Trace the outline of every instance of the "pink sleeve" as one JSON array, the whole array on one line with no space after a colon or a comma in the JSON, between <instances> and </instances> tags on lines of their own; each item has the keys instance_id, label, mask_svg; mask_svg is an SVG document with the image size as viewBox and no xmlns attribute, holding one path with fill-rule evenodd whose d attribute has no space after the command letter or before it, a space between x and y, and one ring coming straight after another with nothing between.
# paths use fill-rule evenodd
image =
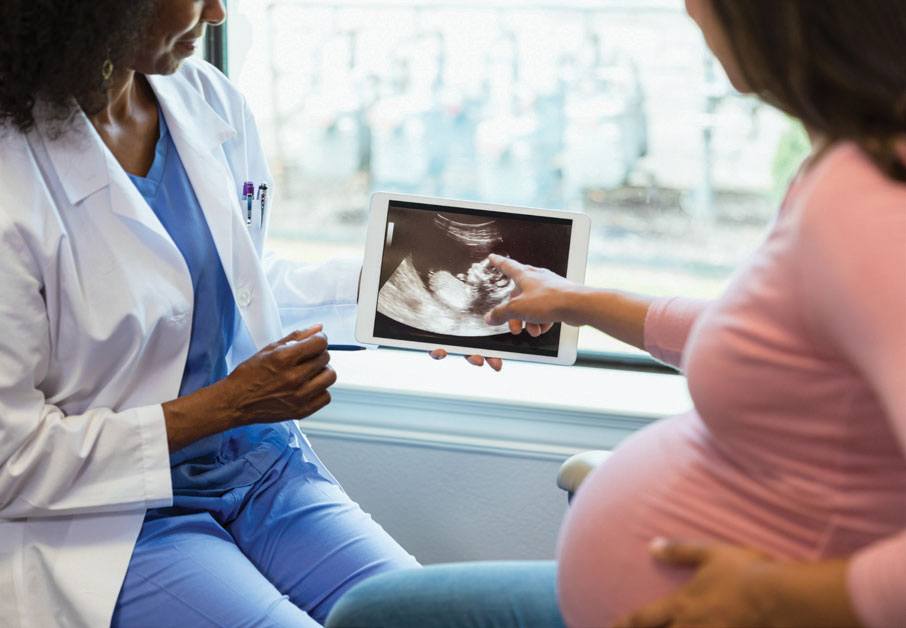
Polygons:
<instances>
[{"instance_id":1,"label":"pink sleeve","mask_svg":"<svg viewBox=\"0 0 906 628\"><path fill-rule=\"evenodd\" d=\"M645 348L655 359L678 368L681 363L683 351L691 329L700 314L712 301L672 297L655 300L648 309L644 325L644 338Z\"/></svg>"},{"instance_id":2,"label":"pink sleeve","mask_svg":"<svg viewBox=\"0 0 906 628\"><path fill-rule=\"evenodd\" d=\"M804 316L817 344L824 347L858 372L876 395L902 451L906 456L906 186L896 186L875 175L872 181L863 168L851 174L841 172L834 182L815 192L804 209L801 230L801 274L799 278L805 307ZM848 577L848 586L856 612L866 625L877 628L902 624L906 610L906 536L906 531L862 549L852 557Z\"/></svg>"},{"instance_id":3,"label":"pink sleeve","mask_svg":"<svg viewBox=\"0 0 906 628\"><path fill-rule=\"evenodd\" d=\"M850 562L847 577L847 585L854 608L864 625L873 628L883 628L902 625L906 612L906 599L904 599L904 584L906 584L906 532L884 540L868 547L857 553Z\"/></svg>"}]
</instances>

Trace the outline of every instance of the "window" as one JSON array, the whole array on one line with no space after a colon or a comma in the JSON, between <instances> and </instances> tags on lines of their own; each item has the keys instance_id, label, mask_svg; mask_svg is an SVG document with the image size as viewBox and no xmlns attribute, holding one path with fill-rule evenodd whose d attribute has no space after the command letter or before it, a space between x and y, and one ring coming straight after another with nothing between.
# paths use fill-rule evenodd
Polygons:
<instances>
[{"instance_id":1,"label":"window","mask_svg":"<svg viewBox=\"0 0 906 628\"><path fill-rule=\"evenodd\" d=\"M786 184L807 148L802 131L780 112L734 92L679 0L540 0L530 3L507 0L230 0L228 67L256 114L280 194L280 209L273 217L269 245L285 256L313 260L337 255L358 256L363 244L369 193L380 189L586 211L593 219L588 283L644 293L717 296L736 265L757 246ZM618 352L632 351L599 333L585 329L579 350Z\"/></svg>"}]
</instances>

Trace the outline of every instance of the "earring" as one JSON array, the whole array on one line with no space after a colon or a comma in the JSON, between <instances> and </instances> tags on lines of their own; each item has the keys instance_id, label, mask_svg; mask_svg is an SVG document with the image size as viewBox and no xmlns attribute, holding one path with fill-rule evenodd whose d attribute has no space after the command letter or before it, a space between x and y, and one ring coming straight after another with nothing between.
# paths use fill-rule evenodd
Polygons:
<instances>
[{"instance_id":1,"label":"earring","mask_svg":"<svg viewBox=\"0 0 906 628\"><path fill-rule=\"evenodd\" d=\"M106 61L103 63L101 71L102 78L104 82L109 81L112 76L114 70L114 66L112 60L108 57Z\"/></svg>"}]
</instances>

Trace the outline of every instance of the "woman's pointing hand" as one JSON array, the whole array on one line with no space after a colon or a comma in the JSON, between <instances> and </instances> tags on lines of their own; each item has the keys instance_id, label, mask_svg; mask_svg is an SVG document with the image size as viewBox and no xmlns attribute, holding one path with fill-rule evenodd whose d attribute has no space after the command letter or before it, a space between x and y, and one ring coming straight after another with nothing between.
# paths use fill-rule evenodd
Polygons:
<instances>
[{"instance_id":1,"label":"woman's pointing hand","mask_svg":"<svg viewBox=\"0 0 906 628\"><path fill-rule=\"evenodd\" d=\"M490 325L509 324L511 333L518 334L524 329L534 338L550 330L554 323L563 321L568 324L578 324L572 320L572 304L575 294L583 288L548 270L523 264L503 256L492 254L489 259L495 267L516 283L516 287L509 300L497 306L486 315L485 320Z\"/></svg>"}]
</instances>

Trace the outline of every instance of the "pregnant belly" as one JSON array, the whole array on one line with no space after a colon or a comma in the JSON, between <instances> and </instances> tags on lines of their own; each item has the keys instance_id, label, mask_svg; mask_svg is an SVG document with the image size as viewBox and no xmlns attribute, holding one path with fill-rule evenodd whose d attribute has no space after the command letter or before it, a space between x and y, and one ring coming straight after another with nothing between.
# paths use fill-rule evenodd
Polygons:
<instances>
[{"instance_id":1,"label":"pregnant belly","mask_svg":"<svg viewBox=\"0 0 906 628\"><path fill-rule=\"evenodd\" d=\"M640 432L624 442L604 464L586 479L571 506L561 530L558 551L558 592L561 609L570 628L601 628L611 624L625 614L672 591L690 577L691 570L658 565L649 555L647 548L653 537L662 536L691 540L719 539L728 541L747 526L738 524L739 514L721 507L720 485L703 486L697 473L714 462L701 447L700 437L704 428L696 415L690 414L660 422Z\"/></svg>"}]
</instances>

